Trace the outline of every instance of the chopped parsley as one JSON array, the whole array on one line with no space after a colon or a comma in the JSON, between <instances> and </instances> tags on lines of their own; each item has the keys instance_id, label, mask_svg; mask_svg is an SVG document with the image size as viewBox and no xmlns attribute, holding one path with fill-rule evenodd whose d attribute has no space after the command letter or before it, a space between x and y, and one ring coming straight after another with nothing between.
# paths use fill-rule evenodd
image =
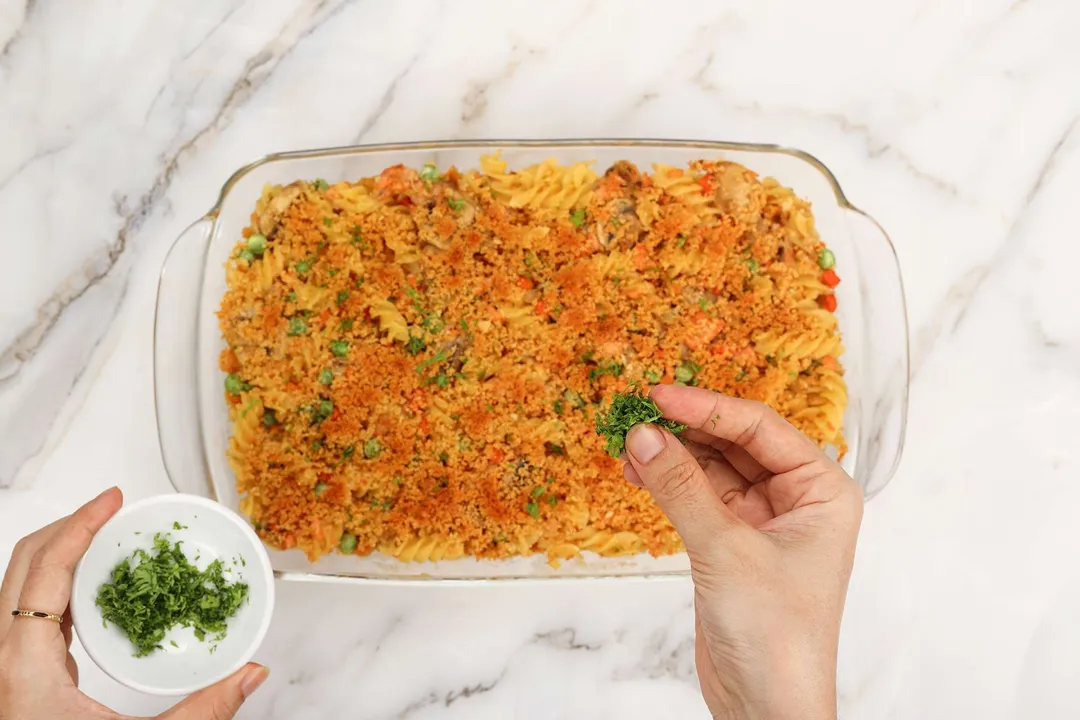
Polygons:
<instances>
[{"instance_id":1,"label":"chopped parsley","mask_svg":"<svg viewBox=\"0 0 1080 720\"><path fill-rule=\"evenodd\" d=\"M337 304L341 305L349 299L350 295L349 291L343 290L339 291L336 298Z\"/></svg>"},{"instance_id":2,"label":"chopped parsley","mask_svg":"<svg viewBox=\"0 0 1080 720\"><path fill-rule=\"evenodd\" d=\"M686 426L664 418L653 400L642 394L640 389L632 385L626 392L614 394L610 405L605 413L598 413L596 417L596 434L606 438L605 448L611 457L617 458L624 453L626 435L635 424L650 423L666 429L677 435L686 429Z\"/></svg>"},{"instance_id":3,"label":"chopped parsley","mask_svg":"<svg viewBox=\"0 0 1080 720\"><path fill-rule=\"evenodd\" d=\"M262 418L262 424L266 427L271 427L277 425L278 423L274 409L265 409Z\"/></svg>"},{"instance_id":4,"label":"chopped parsley","mask_svg":"<svg viewBox=\"0 0 1080 720\"><path fill-rule=\"evenodd\" d=\"M415 356L426 349L426 345L420 337L411 335L409 340L405 345L406 351Z\"/></svg>"},{"instance_id":5,"label":"chopped parsley","mask_svg":"<svg viewBox=\"0 0 1080 720\"><path fill-rule=\"evenodd\" d=\"M570 221L575 228L582 228L585 222L585 210L580 208L572 211L570 214Z\"/></svg>"},{"instance_id":6,"label":"chopped parsley","mask_svg":"<svg viewBox=\"0 0 1080 720\"><path fill-rule=\"evenodd\" d=\"M296 263L295 268L298 274L304 275L311 271L314 260L306 259Z\"/></svg>"},{"instance_id":7,"label":"chopped parsley","mask_svg":"<svg viewBox=\"0 0 1080 720\"><path fill-rule=\"evenodd\" d=\"M325 180L321 178L317 178L313 184L316 190L324 192L329 189L329 184Z\"/></svg>"},{"instance_id":8,"label":"chopped parsley","mask_svg":"<svg viewBox=\"0 0 1080 720\"><path fill-rule=\"evenodd\" d=\"M221 560L215 560L202 572L187 560L179 542L172 542L168 534L155 533L153 547L150 552L139 549L115 566L108 581L99 588L96 603L106 624L112 622L124 632L135 648L134 657L144 657L159 649L168 631L175 627L191 627L200 642L210 635L213 649L226 635L228 621L248 598L249 587L244 583L227 581Z\"/></svg>"},{"instance_id":9,"label":"chopped parsley","mask_svg":"<svg viewBox=\"0 0 1080 720\"><path fill-rule=\"evenodd\" d=\"M590 380L594 380L602 376L607 375L614 377L619 377L624 369L623 365L612 360L610 360L605 363L602 363L590 371L589 376Z\"/></svg>"},{"instance_id":10,"label":"chopped parsley","mask_svg":"<svg viewBox=\"0 0 1080 720\"><path fill-rule=\"evenodd\" d=\"M455 212L460 212L465 206L465 200L458 198L449 198L447 202L450 208Z\"/></svg>"},{"instance_id":11,"label":"chopped parsley","mask_svg":"<svg viewBox=\"0 0 1080 720\"><path fill-rule=\"evenodd\" d=\"M539 504L535 501L531 501L525 504L525 508L526 512L534 518L538 519L540 515L539 510Z\"/></svg>"}]
</instances>

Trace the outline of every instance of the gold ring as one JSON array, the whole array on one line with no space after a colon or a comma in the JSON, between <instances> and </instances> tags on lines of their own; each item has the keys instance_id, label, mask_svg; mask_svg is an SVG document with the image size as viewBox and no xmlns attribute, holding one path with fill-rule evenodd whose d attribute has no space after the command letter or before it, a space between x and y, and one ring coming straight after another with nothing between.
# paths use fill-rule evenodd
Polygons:
<instances>
[{"instance_id":1,"label":"gold ring","mask_svg":"<svg viewBox=\"0 0 1080 720\"><path fill-rule=\"evenodd\" d=\"M60 615L57 615L49 613L37 611L19 610L14 610L10 612L12 616L21 617L28 617L53 620L61 624L64 618Z\"/></svg>"}]
</instances>

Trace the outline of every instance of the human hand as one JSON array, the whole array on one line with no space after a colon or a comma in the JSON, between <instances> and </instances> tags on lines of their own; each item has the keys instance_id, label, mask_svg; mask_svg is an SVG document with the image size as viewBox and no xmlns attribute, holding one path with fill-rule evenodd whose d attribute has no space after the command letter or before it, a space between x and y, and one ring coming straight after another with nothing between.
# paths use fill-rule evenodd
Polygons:
<instances>
[{"instance_id":1,"label":"human hand","mask_svg":"<svg viewBox=\"0 0 1080 720\"><path fill-rule=\"evenodd\" d=\"M688 552L695 589L696 663L705 702L715 718L816 720L836 717L835 678L840 623L862 514L862 489L818 447L766 405L691 387L658 386L649 394L666 418L688 425L682 436L686 444L654 425L636 425L627 436L626 480L648 489L681 536Z\"/></svg>"},{"instance_id":2,"label":"human hand","mask_svg":"<svg viewBox=\"0 0 1080 720\"><path fill-rule=\"evenodd\" d=\"M70 597L75 567L87 550L94 535L121 507L123 500L120 490L112 488L67 516L24 538L16 545L0 589L0 720L54 720L61 718L113 719L122 717L78 690L78 670L69 650L72 638L70 620L65 614ZM267 678L267 669L254 663L249 663L229 677L189 697L158 717L169 720L227 720L234 717L243 702ZM65 616L62 623L47 619L14 617L9 613L16 609L39 611Z\"/></svg>"}]
</instances>

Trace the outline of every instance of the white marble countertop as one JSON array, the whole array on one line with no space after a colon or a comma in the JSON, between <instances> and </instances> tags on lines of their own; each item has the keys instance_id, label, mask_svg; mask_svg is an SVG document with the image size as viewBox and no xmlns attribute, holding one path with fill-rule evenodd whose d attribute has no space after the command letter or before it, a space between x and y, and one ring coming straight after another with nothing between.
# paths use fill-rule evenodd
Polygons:
<instances>
[{"instance_id":1,"label":"white marble countertop","mask_svg":"<svg viewBox=\"0 0 1080 720\"><path fill-rule=\"evenodd\" d=\"M894 483L868 506L843 631L839 683L843 718L1074 718L1080 716L1080 531L1080 292L1072 269L1080 265L1076 224L1067 210L1080 186L1080 5L1069 0L738 2L389 2L329 0L207 0L199 3L1 0L0 8L0 247L0 497L0 558L20 537L115 483L132 499L170 491L158 450L153 407L151 335L157 271L173 238L209 207L232 170L270 151L383 141L456 138L641 136L777 142L811 151L831 167L852 200L880 220L896 244L909 294L913 379L907 450ZM280 583L275 623L257 658L272 668L270 679L241 712L247 718L705 718L693 672L691 586L677 582L454 589L324 586ZM116 686L79 651L85 690L125 713L151 713L168 703Z\"/></svg>"}]
</instances>

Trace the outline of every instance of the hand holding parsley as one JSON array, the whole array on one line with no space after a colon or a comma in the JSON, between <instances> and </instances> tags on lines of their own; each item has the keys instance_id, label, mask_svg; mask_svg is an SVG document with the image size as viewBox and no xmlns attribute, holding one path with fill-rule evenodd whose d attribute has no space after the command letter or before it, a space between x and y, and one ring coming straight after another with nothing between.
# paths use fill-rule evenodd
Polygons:
<instances>
[{"instance_id":1,"label":"hand holding parsley","mask_svg":"<svg viewBox=\"0 0 1080 720\"><path fill-rule=\"evenodd\" d=\"M70 597L74 568L87 550L94 535L121 507L123 499L119 490L113 488L105 492L70 515L24 538L17 544L0 587L0 718L18 718L22 720L45 720L89 717L120 720L121 716L91 699L78 689L78 669L69 651L71 639L70 621L66 616L62 625L50 620L11 617L10 611L17 608L38 610L59 615L65 614ZM250 662L228 678L191 696L158 717L170 720L227 720L235 715L246 698L254 692L268 676L266 668Z\"/></svg>"},{"instance_id":2,"label":"hand holding parsley","mask_svg":"<svg viewBox=\"0 0 1080 720\"><path fill-rule=\"evenodd\" d=\"M598 419L597 430L608 435L608 451L615 455L626 450L624 474L629 482L647 489L681 535L689 556L695 592L697 670L706 702L715 717L836 718L835 681L839 628L862 512L861 488L816 445L766 405L693 387L660 385L645 398L633 394L616 398L606 419Z\"/></svg>"}]
</instances>

